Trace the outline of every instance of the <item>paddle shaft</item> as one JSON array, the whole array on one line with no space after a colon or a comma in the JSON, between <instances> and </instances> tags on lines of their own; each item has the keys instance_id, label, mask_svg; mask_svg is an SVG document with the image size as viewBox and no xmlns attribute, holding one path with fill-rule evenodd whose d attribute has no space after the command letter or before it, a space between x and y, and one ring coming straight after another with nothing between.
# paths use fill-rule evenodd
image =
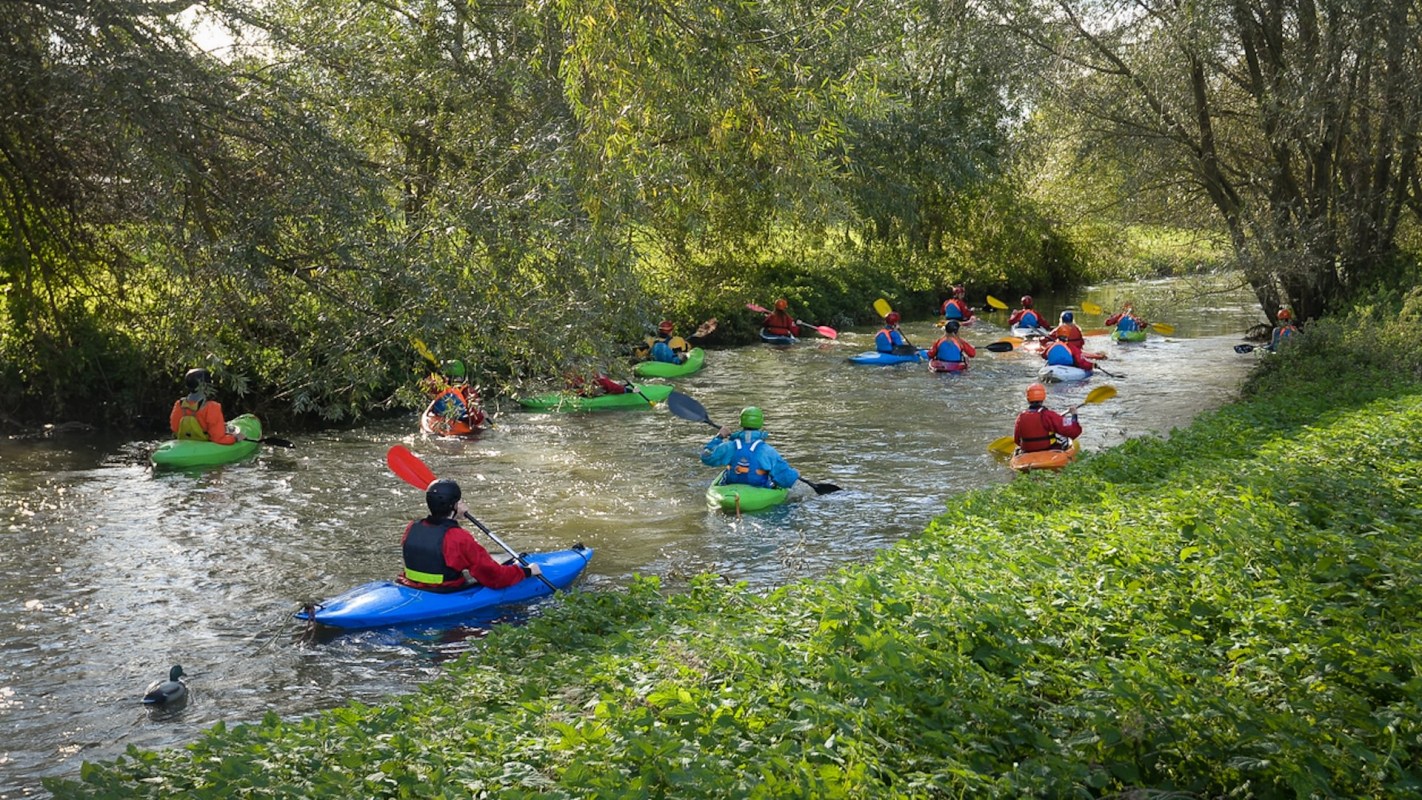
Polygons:
<instances>
[{"instance_id":1,"label":"paddle shaft","mask_svg":"<svg viewBox=\"0 0 1422 800\"><path fill-rule=\"evenodd\" d=\"M499 537L470 513L466 511L463 516L513 557L520 565L527 566L527 560L521 556ZM560 590L547 577L540 572L535 575L556 594Z\"/></svg>"},{"instance_id":2,"label":"paddle shaft","mask_svg":"<svg viewBox=\"0 0 1422 800\"><path fill-rule=\"evenodd\" d=\"M287 448L293 448L296 446L290 441L285 439L272 437L262 437L262 438L247 440L278 447Z\"/></svg>"}]
</instances>

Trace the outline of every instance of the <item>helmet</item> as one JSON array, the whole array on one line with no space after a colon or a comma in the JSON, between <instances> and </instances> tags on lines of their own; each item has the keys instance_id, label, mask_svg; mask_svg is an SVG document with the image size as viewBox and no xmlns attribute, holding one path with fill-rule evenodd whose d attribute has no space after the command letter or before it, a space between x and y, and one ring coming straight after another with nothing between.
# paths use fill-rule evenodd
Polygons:
<instances>
[{"instance_id":1,"label":"helmet","mask_svg":"<svg viewBox=\"0 0 1422 800\"><path fill-rule=\"evenodd\" d=\"M1023 295L1020 300L1021 305L1025 308L1031 308L1033 304L1033 298L1029 295Z\"/></svg>"},{"instance_id":2,"label":"helmet","mask_svg":"<svg viewBox=\"0 0 1422 800\"><path fill-rule=\"evenodd\" d=\"M962 284L958 284L953 287L953 297L964 297L966 294L966 289Z\"/></svg>"},{"instance_id":3,"label":"helmet","mask_svg":"<svg viewBox=\"0 0 1422 800\"><path fill-rule=\"evenodd\" d=\"M896 325L900 322L901 318L900 314L897 312L891 312L885 316L886 323L890 325Z\"/></svg>"},{"instance_id":4,"label":"helmet","mask_svg":"<svg viewBox=\"0 0 1422 800\"><path fill-rule=\"evenodd\" d=\"M211 377L208 370L201 368L194 368L185 373L184 381L187 388L191 391L196 391L200 385L211 383Z\"/></svg>"},{"instance_id":5,"label":"helmet","mask_svg":"<svg viewBox=\"0 0 1422 800\"><path fill-rule=\"evenodd\" d=\"M1041 383L1031 383L1026 390L1026 397L1029 402L1043 402L1046 397L1046 387Z\"/></svg>"},{"instance_id":6,"label":"helmet","mask_svg":"<svg viewBox=\"0 0 1422 800\"><path fill-rule=\"evenodd\" d=\"M1280 320L1288 320L1292 319L1292 314L1290 310L1286 308L1281 308L1276 317Z\"/></svg>"},{"instance_id":7,"label":"helmet","mask_svg":"<svg viewBox=\"0 0 1422 800\"><path fill-rule=\"evenodd\" d=\"M465 364L460 360L448 360L444 363L443 370L446 375L452 378L463 378L467 375Z\"/></svg>"},{"instance_id":8,"label":"helmet","mask_svg":"<svg viewBox=\"0 0 1422 800\"><path fill-rule=\"evenodd\" d=\"M668 320L663 320L658 326L659 333L668 334L674 330L674 323Z\"/></svg>"},{"instance_id":9,"label":"helmet","mask_svg":"<svg viewBox=\"0 0 1422 800\"><path fill-rule=\"evenodd\" d=\"M784 298L780 298L775 301L774 306L776 310L786 310L788 307L788 301Z\"/></svg>"},{"instance_id":10,"label":"helmet","mask_svg":"<svg viewBox=\"0 0 1422 800\"><path fill-rule=\"evenodd\" d=\"M432 516L439 517L445 516L454 510L462 495L460 487L453 479L437 479L429 484L426 493L426 502Z\"/></svg>"},{"instance_id":11,"label":"helmet","mask_svg":"<svg viewBox=\"0 0 1422 800\"><path fill-rule=\"evenodd\" d=\"M960 322L957 320L948 320L945 324L945 331L950 334L957 334L960 328Z\"/></svg>"},{"instance_id":12,"label":"helmet","mask_svg":"<svg viewBox=\"0 0 1422 800\"><path fill-rule=\"evenodd\" d=\"M760 408L753 406L749 406L742 410L740 416L740 423L743 429L756 430L763 428L763 413Z\"/></svg>"},{"instance_id":13,"label":"helmet","mask_svg":"<svg viewBox=\"0 0 1422 800\"><path fill-rule=\"evenodd\" d=\"M1133 310L1133 305L1130 301L1123 304L1123 311L1129 312Z\"/></svg>"},{"instance_id":14,"label":"helmet","mask_svg":"<svg viewBox=\"0 0 1422 800\"><path fill-rule=\"evenodd\" d=\"M1070 311L1063 311L1060 316L1061 322L1066 323L1073 323L1074 319L1074 314Z\"/></svg>"}]
</instances>

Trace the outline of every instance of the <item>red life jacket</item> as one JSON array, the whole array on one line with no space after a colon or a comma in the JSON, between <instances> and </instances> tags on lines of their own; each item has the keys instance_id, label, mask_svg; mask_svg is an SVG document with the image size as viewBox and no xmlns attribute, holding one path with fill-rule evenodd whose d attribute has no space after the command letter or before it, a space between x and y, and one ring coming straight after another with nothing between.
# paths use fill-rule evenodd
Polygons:
<instances>
[{"instance_id":1,"label":"red life jacket","mask_svg":"<svg viewBox=\"0 0 1422 800\"><path fill-rule=\"evenodd\" d=\"M1019 414L1015 424L1014 438L1023 452L1038 452L1058 446L1059 437L1048 428L1042 414L1044 407L1034 406Z\"/></svg>"}]
</instances>

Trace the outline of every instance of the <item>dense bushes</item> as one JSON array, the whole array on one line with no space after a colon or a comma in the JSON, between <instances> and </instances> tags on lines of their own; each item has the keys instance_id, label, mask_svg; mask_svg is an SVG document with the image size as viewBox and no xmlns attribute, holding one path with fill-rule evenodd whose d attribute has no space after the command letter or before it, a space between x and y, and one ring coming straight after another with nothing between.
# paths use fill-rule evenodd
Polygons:
<instances>
[{"instance_id":1,"label":"dense bushes","mask_svg":"<svg viewBox=\"0 0 1422 800\"><path fill-rule=\"evenodd\" d=\"M1422 486L1422 385L1392 368L1417 357L1416 341L1397 336L1410 322L1359 320L1316 328L1260 375L1253 400L1210 414L1166 439L1149 436L1085 458L1061 475L964 495L919 538L892 548L871 564L758 597L706 577L684 595L666 597L647 579L620 593L577 594L525 629L508 628L418 694L375 709L356 705L301 722L220 728L189 748L84 767L82 783L50 781L56 796L319 796L764 797L1095 796L1147 791L1209 796L1401 796L1422 793L1422 724L1415 713L1422 695L1422 554L1416 498ZM1373 343L1397 341L1396 354L1366 358ZM1318 381L1312 361L1332 369L1329 384ZM1337 350L1332 362L1317 358L1322 344Z\"/></svg>"}]
</instances>

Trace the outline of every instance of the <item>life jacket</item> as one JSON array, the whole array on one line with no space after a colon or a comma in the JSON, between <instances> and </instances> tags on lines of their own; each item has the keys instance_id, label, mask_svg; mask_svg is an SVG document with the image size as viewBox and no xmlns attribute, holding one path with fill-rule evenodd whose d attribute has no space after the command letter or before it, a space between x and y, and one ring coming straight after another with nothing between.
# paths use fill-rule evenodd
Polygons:
<instances>
[{"instance_id":1,"label":"life jacket","mask_svg":"<svg viewBox=\"0 0 1422 800\"><path fill-rule=\"evenodd\" d=\"M452 518L432 522L427 518L413 522L409 528L403 544L404 573L407 580L423 584L437 585L462 578L462 573L452 569L444 562L443 545L447 533L458 525Z\"/></svg>"},{"instance_id":2,"label":"life jacket","mask_svg":"<svg viewBox=\"0 0 1422 800\"><path fill-rule=\"evenodd\" d=\"M1076 356L1071 347L1061 341L1051 343L1044 356L1048 365L1058 365L1077 366Z\"/></svg>"},{"instance_id":3,"label":"life jacket","mask_svg":"<svg viewBox=\"0 0 1422 800\"><path fill-rule=\"evenodd\" d=\"M965 362L964 354L961 348L953 339L945 337L936 342L930 352L930 358L945 362Z\"/></svg>"},{"instance_id":4,"label":"life jacket","mask_svg":"<svg viewBox=\"0 0 1422 800\"><path fill-rule=\"evenodd\" d=\"M1040 327L1040 319L1034 310L1025 310L1023 314L1015 324L1016 326L1025 328Z\"/></svg>"},{"instance_id":5,"label":"life jacket","mask_svg":"<svg viewBox=\"0 0 1422 800\"><path fill-rule=\"evenodd\" d=\"M1276 346L1285 339L1291 338L1298 332L1298 328L1291 323L1279 327L1274 330L1272 337L1271 346Z\"/></svg>"},{"instance_id":6,"label":"life jacket","mask_svg":"<svg viewBox=\"0 0 1422 800\"><path fill-rule=\"evenodd\" d=\"M1130 314L1126 314L1121 317L1116 326L1117 331L1123 333L1129 333L1137 331L1141 329L1136 318Z\"/></svg>"},{"instance_id":7,"label":"life jacket","mask_svg":"<svg viewBox=\"0 0 1422 800\"><path fill-rule=\"evenodd\" d=\"M181 439L201 441L210 441L210 437L197 417L199 411L207 401L202 399L194 403L184 398L179 402L182 415L175 435L177 439Z\"/></svg>"},{"instance_id":8,"label":"life jacket","mask_svg":"<svg viewBox=\"0 0 1422 800\"><path fill-rule=\"evenodd\" d=\"M1055 338L1079 346L1084 345L1084 337L1079 327L1072 323L1060 323L1050 334Z\"/></svg>"},{"instance_id":9,"label":"life jacket","mask_svg":"<svg viewBox=\"0 0 1422 800\"><path fill-rule=\"evenodd\" d=\"M681 364L683 360L675 351L667 340L663 339L655 342L652 346L650 352L650 357L652 361L663 362L673 364Z\"/></svg>"},{"instance_id":10,"label":"life jacket","mask_svg":"<svg viewBox=\"0 0 1422 800\"><path fill-rule=\"evenodd\" d=\"M436 415L461 419L467 419L470 415L469 407L464 393L460 387L452 386L443 391L432 403L431 410Z\"/></svg>"},{"instance_id":11,"label":"life jacket","mask_svg":"<svg viewBox=\"0 0 1422 800\"><path fill-rule=\"evenodd\" d=\"M1020 449L1024 452L1036 452L1050 449L1063 445L1061 437L1048 429L1042 414L1044 407L1035 404L1019 415L1015 425L1014 438L1018 441Z\"/></svg>"},{"instance_id":12,"label":"life jacket","mask_svg":"<svg viewBox=\"0 0 1422 800\"><path fill-rule=\"evenodd\" d=\"M954 298L945 302L943 309L943 313L945 320L957 320L961 321L967 318L965 311L966 304L960 299Z\"/></svg>"},{"instance_id":13,"label":"life jacket","mask_svg":"<svg viewBox=\"0 0 1422 800\"><path fill-rule=\"evenodd\" d=\"M898 333L894 328L886 327L876 334L875 341L877 351L883 353L892 353L895 347L899 342L895 341L895 334ZM902 334L897 337L902 341Z\"/></svg>"},{"instance_id":14,"label":"life jacket","mask_svg":"<svg viewBox=\"0 0 1422 800\"><path fill-rule=\"evenodd\" d=\"M736 454L727 469L724 482L766 487L773 486L768 470L764 468L763 460L759 449L763 443L763 439L756 439L748 443L738 436L734 440Z\"/></svg>"}]
</instances>

